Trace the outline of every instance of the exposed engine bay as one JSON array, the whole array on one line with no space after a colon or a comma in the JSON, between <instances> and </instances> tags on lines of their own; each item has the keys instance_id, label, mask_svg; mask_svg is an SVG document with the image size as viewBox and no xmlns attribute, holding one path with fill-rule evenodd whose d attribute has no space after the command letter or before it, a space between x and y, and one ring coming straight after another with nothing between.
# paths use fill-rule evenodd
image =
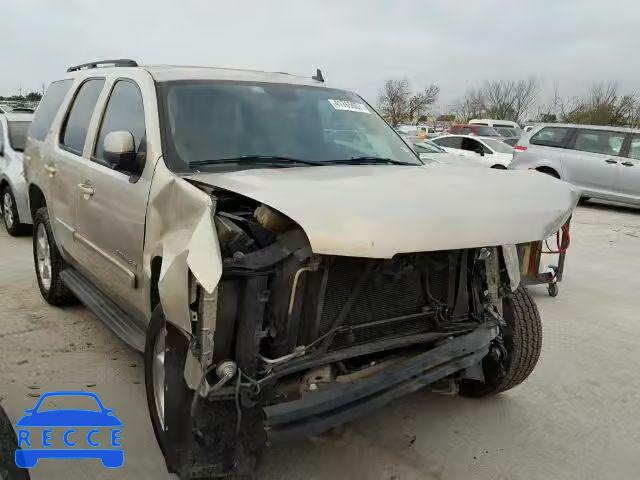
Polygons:
<instances>
[{"instance_id":1,"label":"exposed engine bay","mask_svg":"<svg viewBox=\"0 0 640 480\"><path fill-rule=\"evenodd\" d=\"M242 375L240 386L244 403L267 405L292 401L336 383L347 383L366 377L399 360L420 354L456 336L465 334L483 324L496 325L500 318L498 301L501 278L508 277L497 249L469 249L395 255L392 259L376 259L314 254L303 230L289 218L266 205L227 191L216 191L215 223L223 261L223 274L217 289L215 317L214 349L209 356L202 350L197 357L206 357L206 365L216 365L232 358ZM207 389L209 400L228 399L237 394L235 386L230 384L223 388ZM202 303L193 295L193 319L206 314ZM208 385L220 385L220 378L210 368L206 380ZM488 282L486 271L489 259L497 272Z\"/></svg>"}]
</instances>

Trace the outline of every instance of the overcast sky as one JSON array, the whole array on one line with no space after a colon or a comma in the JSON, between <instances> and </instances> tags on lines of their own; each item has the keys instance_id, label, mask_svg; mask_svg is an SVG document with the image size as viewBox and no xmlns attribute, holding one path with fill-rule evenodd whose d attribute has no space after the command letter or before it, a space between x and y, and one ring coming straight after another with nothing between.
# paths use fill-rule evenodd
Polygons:
<instances>
[{"instance_id":1,"label":"overcast sky","mask_svg":"<svg viewBox=\"0 0 640 480\"><path fill-rule=\"evenodd\" d=\"M596 80L618 80L622 89L634 90L640 86L640 57L638 50L640 31L640 2L634 0L485 0L462 1L394 0L255 0L233 1L211 0L2 0L0 10L2 45L0 49L0 95L37 88L61 76L68 65L104 58L132 58L140 62L206 65L247 68L310 75L321 66L330 85L354 89L373 103L383 79L407 76L415 87L435 83L442 87L439 110L443 111L468 88L480 85L486 79L518 79L534 75L544 80L543 101L550 95L554 80L558 82L562 96L579 94Z\"/></svg>"}]
</instances>

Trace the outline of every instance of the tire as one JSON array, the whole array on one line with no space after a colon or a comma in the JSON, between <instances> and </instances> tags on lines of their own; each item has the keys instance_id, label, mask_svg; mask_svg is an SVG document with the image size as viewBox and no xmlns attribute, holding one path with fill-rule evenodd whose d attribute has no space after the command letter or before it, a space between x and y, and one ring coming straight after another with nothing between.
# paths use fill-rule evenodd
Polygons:
<instances>
[{"instance_id":1,"label":"tire","mask_svg":"<svg viewBox=\"0 0 640 480\"><path fill-rule=\"evenodd\" d=\"M16 466L15 461L14 453L18 447L17 439L10 420L0 405L0 478L10 480L29 480L30 476L28 470Z\"/></svg>"},{"instance_id":2,"label":"tire","mask_svg":"<svg viewBox=\"0 0 640 480\"><path fill-rule=\"evenodd\" d=\"M251 479L264 443L261 407L243 409L240 435L236 435L236 423L237 415L234 401L210 402L200 399L197 407L195 419L191 419L191 406L194 394L184 380L184 368L188 347L188 339L177 329L166 321L160 304L154 310L147 332L144 357L145 371L145 384L150 418L156 438L164 456L168 471L182 478ZM157 341L160 335L164 335L164 412L165 424L160 420L154 390L154 370L159 363L154 362Z\"/></svg>"},{"instance_id":3,"label":"tire","mask_svg":"<svg viewBox=\"0 0 640 480\"><path fill-rule=\"evenodd\" d=\"M34 220L33 231L33 252L34 264L38 285L42 296L50 305L59 306L70 304L75 302L75 298L71 292L64 284L61 277L62 270L65 268L65 263L61 256L52 233L47 208L42 206L36 213ZM49 260L49 268L40 269L39 256L45 261L47 256ZM47 248L42 247L42 243L40 243L42 250L39 250L38 244L42 241L41 235L46 235Z\"/></svg>"},{"instance_id":4,"label":"tire","mask_svg":"<svg viewBox=\"0 0 640 480\"><path fill-rule=\"evenodd\" d=\"M10 187L7 185L1 193L1 202L4 225L7 231L10 235L15 237L24 235L30 233L30 225L21 223L20 220L14 195Z\"/></svg>"},{"instance_id":5,"label":"tire","mask_svg":"<svg viewBox=\"0 0 640 480\"><path fill-rule=\"evenodd\" d=\"M145 384L149 414L154 432L170 473L178 473L181 469L182 461L180 451L184 445L188 443L188 429L182 428L173 430L172 435L167 434L168 429L159 415L158 402L154 388L154 374L158 367L155 361L155 348L160 336L164 337L165 346L164 351L164 419L181 427L189 425L190 419L189 409L194 393L189 389L184 380L183 374L188 345L184 336L167 325L161 306L157 306L153 311L146 338L144 356ZM171 418L166 414L171 410Z\"/></svg>"},{"instance_id":6,"label":"tire","mask_svg":"<svg viewBox=\"0 0 640 480\"><path fill-rule=\"evenodd\" d=\"M542 324L538 309L533 299L525 287L521 285L513 294L505 298L503 302L504 319L506 324L502 331L505 354L502 359L491 353L483 359L483 365L484 381L468 380L462 380L460 387L460 394L469 397L481 397L497 394L512 389L527 379L534 369L540 356L542 341Z\"/></svg>"}]
</instances>

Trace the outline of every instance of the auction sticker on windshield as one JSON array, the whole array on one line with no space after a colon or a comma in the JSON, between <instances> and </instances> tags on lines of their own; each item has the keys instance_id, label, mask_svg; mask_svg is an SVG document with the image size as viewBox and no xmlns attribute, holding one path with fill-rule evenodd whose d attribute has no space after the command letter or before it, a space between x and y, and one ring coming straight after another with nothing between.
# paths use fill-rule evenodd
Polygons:
<instances>
[{"instance_id":1,"label":"auction sticker on windshield","mask_svg":"<svg viewBox=\"0 0 640 480\"><path fill-rule=\"evenodd\" d=\"M328 99L328 102L332 105L334 109L339 110L357 112L370 114L370 112L364 104L362 103L346 100Z\"/></svg>"},{"instance_id":2,"label":"auction sticker on windshield","mask_svg":"<svg viewBox=\"0 0 640 480\"><path fill-rule=\"evenodd\" d=\"M105 408L97 395L91 392L62 391L45 393L40 399L34 408L25 410L25 415L17 422L18 434L18 448L15 453L15 463L20 468L34 468L40 459L100 459L105 468L120 468L124 461L124 454L121 443L122 422L114 415L114 410Z\"/></svg>"}]
</instances>

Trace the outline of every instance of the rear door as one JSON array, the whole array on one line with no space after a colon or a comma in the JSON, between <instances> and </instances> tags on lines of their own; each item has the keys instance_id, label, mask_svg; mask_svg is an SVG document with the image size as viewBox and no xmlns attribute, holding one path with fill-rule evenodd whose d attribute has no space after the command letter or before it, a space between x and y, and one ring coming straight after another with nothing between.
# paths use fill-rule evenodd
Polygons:
<instances>
[{"instance_id":1,"label":"rear door","mask_svg":"<svg viewBox=\"0 0 640 480\"><path fill-rule=\"evenodd\" d=\"M619 166L615 189L617 194L624 198L625 201L629 201L635 203L640 203L640 134L631 135L628 152L628 158L622 159Z\"/></svg>"},{"instance_id":2,"label":"rear door","mask_svg":"<svg viewBox=\"0 0 640 480\"><path fill-rule=\"evenodd\" d=\"M602 198L607 198L614 195L615 185L619 166L625 159L622 155L622 149L626 134L614 131L578 128L575 132L569 147L562 155L562 164L565 176L565 180L580 188L583 192Z\"/></svg>"},{"instance_id":3,"label":"rear door","mask_svg":"<svg viewBox=\"0 0 640 480\"><path fill-rule=\"evenodd\" d=\"M89 266L88 274L97 285L111 294L141 316L142 291L139 287L138 280L142 274L142 258L147 200L150 186L149 179L140 175L140 171L132 172L122 170L111 164L105 159L103 145L106 134L116 131L127 131L132 133L141 166L146 162L147 150L145 109L141 90L137 82L128 78L119 78L113 81L100 121L93 136L88 160L82 166L77 187L78 203L76 228L78 241L82 244L83 265Z\"/></svg>"}]
</instances>

